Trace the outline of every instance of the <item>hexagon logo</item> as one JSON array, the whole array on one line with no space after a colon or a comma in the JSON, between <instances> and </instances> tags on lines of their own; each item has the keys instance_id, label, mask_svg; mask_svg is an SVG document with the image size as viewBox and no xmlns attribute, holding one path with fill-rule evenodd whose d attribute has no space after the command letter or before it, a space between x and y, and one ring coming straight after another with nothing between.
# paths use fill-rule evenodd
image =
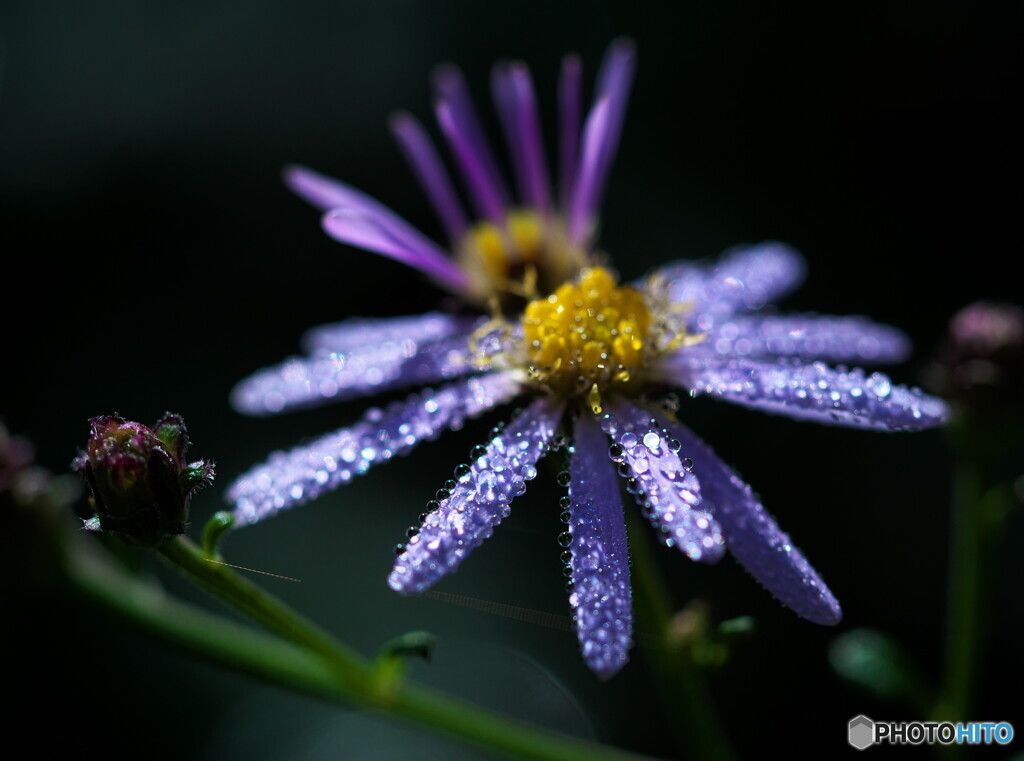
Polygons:
<instances>
[{"instance_id":1,"label":"hexagon logo","mask_svg":"<svg viewBox=\"0 0 1024 761\"><path fill-rule=\"evenodd\" d=\"M870 746L874 743L874 721L863 715L860 715L850 720L848 726L848 741L850 745L859 750L863 750Z\"/></svg>"}]
</instances>

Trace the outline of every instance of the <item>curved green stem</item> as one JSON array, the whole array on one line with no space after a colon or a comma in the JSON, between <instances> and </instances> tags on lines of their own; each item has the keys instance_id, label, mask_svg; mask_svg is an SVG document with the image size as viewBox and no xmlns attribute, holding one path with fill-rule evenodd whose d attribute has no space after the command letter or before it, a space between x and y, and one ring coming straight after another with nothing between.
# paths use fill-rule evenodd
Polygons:
<instances>
[{"instance_id":1,"label":"curved green stem","mask_svg":"<svg viewBox=\"0 0 1024 761\"><path fill-rule=\"evenodd\" d=\"M967 721L973 706L990 609L988 594L992 581L993 565L1003 516L1007 513L1011 498L1008 489L997 487L984 491L976 472L965 466L955 485L951 525L951 553L945 663L945 680L935 718L952 721Z\"/></svg>"},{"instance_id":2,"label":"curved green stem","mask_svg":"<svg viewBox=\"0 0 1024 761\"><path fill-rule=\"evenodd\" d=\"M194 653L252 676L336 703L375 709L487 750L513 758L541 761L640 761L646 757L588 741L561 735L478 707L396 677L392 669L384 676L375 666L270 595L223 566L208 562L201 550L185 538L176 538L160 548L165 559L218 597L262 624L274 634L261 633L168 597L163 591L135 578L97 551L97 546L78 535L67 538L65 571L73 587L94 603L156 635Z\"/></svg>"},{"instance_id":3,"label":"curved green stem","mask_svg":"<svg viewBox=\"0 0 1024 761\"><path fill-rule=\"evenodd\" d=\"M366 668L359 655L307 619L301 616L278 599L233 571L227 566L210 561L202 550L184 536L177 536L163 543L159 548L160 555L176 569L235 609L259 623L272 632L327 659L334 666L340 680L357 689L366 678Z\"/></svg>"}]
</instances>

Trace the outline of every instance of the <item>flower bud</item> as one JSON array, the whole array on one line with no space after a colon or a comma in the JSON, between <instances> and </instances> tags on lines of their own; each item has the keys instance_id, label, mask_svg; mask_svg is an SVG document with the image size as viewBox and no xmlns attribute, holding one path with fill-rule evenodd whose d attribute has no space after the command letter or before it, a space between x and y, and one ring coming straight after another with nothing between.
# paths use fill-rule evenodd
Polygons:
<instances>
[{"instance_id":1,"label":"flower bud","mask_svg":"<svg viewBox=\"0 0 1024 761\"><path fill-rule=\"evenodd\" d=\"M1024 399L1024 309L1017 305L983 302L975 302L960 310L950 321L948 336L929 374L933 386L949 399L968 405L977 412L1005 417L1009 406L1019 407Z\"/></svg>"},{"instance_id":2,"label":"flower bud","mask_svg":"<svg viewBox=\"0 0 1024 761\"><path fill-rule=\"evenodd\" d=\"M180 416L168 413L152 428L115 416L98 416L90 420L90 437L86 449L74 460L73 467L83 472L92 494L90 501L96 516L85 522L85 528L113 533L130 543L145 546L156 546L169 536L184 533L187 524L190 495L195 488L211 483L214 476L213 464L202 460L186 463L188 440L185 424Z\"/></svg>"}]
</instances>

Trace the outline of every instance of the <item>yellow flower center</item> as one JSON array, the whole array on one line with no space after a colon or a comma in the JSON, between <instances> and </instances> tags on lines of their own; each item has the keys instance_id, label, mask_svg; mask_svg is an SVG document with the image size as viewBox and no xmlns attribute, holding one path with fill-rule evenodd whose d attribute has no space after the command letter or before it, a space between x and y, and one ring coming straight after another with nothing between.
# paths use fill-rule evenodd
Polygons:
<instances>
[{"instance_id":1,"label":"yellow flower center","mask_svg":"<svg viewBox=\"0 0 1024 761\"><path fill-rule=\"evenodd\" d=\"M641 372L653 349L651 338L652 317L643 295L631 287L618 285L610 272L600 266L583 270L578 281L563 283L549 297L529 302L521 318L523 333L522 343L530 376L562 397L585 393L596 412L600 410L602 393L628 390L638 382Z\"/></svg>"},{"instance_id":2,"label":"yellow flower center","mask_svg":"<svg viewBox=\"0 0 1024 761\"><path fill-rule=\"evenodd\" d=\"M574 277L587 262L587 252L569 243L564 224L558 217L546 217L527 209L514 209L507 214L503 227L489 221L479 222L467 232L459 247L458 254L461 264L470 277L470 297L483 304L495 296L506 302L509 295L526 299L535 297L537 293L547 293L560 283Z\"/></svg>"}]
</instances>

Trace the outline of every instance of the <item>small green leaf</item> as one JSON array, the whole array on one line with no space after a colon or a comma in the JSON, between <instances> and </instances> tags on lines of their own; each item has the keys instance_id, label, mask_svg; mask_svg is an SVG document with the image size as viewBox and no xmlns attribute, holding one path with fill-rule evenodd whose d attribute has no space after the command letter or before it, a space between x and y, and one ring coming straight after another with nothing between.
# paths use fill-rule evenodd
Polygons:
<instances>
[{"instance_id":1,"label":"small green leaf","mask_svg":"<svg viewBox=\"0 0 1024 761\"><path fill-rule=\"evenodd\" d=\"M903 703L924 709L928 704L929 691L925 679L911 657L894 639L879 631L867 628L859 628L835 638L829 651L830 665L841 677L870 694L891 703Z\"/></svg>"}]
</instances>

